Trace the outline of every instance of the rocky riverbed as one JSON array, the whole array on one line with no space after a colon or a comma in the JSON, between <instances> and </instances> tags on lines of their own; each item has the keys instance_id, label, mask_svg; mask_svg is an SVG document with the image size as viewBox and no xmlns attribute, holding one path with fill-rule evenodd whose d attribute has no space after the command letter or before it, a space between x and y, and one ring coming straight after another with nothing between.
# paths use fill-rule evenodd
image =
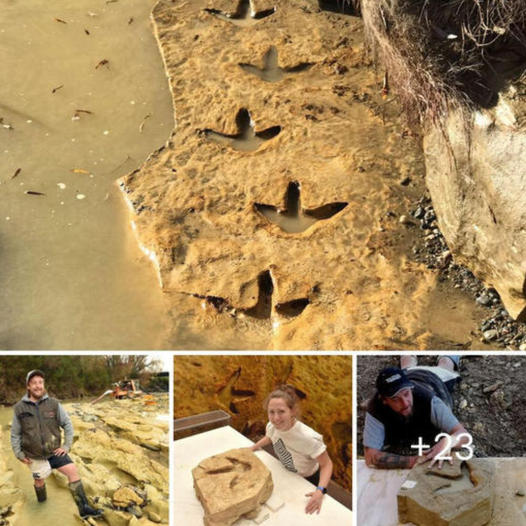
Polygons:
<instances>
[{"instance_id":1,"label":"rocky riverbed","mask_svg":"<svg viewBox=\"0 0 526 526\"><path fill-rule=\"evenodd\" d=\"M103 400L94 405L87 402L64 404L72 420L75 432L74 442L70 455L77 467L87 494L96 506L104 510L104 517L98 524L104 523L113 526L168 524L169 518L168 431L168 395L149 395L130 400ZM28 526L39 511L26 504L26 500L32 501L35 495L19 488L31 477L23 465L14 460L7 468L0 470L3 474L0 483L0 517L10 526ZM71 505L66 477L54 470L52 477L61 496L59 500ZM3 451L9 452L9 433L5 426L2 436ZM72 513L71 524L76 519L80 520L73 504L68 512ZM45 526L51 526L54 522L45 523L41 516L38 521ZM69 525L69 518L63 518Z\"/></svg>"},{"instance_id":2,"label":"rocky riverbed","mask_svg":"<svg viewBox=\"0 0 526 526\"><path fill-rule=\"evenodd\" d=\"M467 349L487 344L493 348L506 348L512 350L526 350L526 324L511 317L505 307L497 291L493 287L487 288L467 267L457 264L447 245L446 241L439 228L435 212L430 198L426 195L418 200L411 209L410 216L406 223L413 226L418 225L420 230L420 236L413 245L412 250L415 259L437 272L439 282L444 282L458 290L462 290L470 296L484 311L477 327L470 333L470 338L463 342L454 342L451 348L460 348Z\"/></svg>"}]
</instances>

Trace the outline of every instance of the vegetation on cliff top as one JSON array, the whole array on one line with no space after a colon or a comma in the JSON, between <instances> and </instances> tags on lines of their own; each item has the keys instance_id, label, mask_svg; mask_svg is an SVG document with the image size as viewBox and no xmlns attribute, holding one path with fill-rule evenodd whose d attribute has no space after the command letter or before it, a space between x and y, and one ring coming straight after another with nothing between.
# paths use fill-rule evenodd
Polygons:
<instances>
[{"instance_id":1,"label":"vegetation on cliff top","mask_svg":"<svg viewBox=\"0 0 526 526\"><path fill-rule=\"evenodd\" d=\"M510 82L521 77L526 72L526 12L524 0L361 0L361 8L367 33L373 45L389 71L391 84L399 94L404 104L414 116L416 108L420 117L434 117L444 114L451 103L461 107L489 108L496 104L499 92Z\"/></svg>"}]
</instances>

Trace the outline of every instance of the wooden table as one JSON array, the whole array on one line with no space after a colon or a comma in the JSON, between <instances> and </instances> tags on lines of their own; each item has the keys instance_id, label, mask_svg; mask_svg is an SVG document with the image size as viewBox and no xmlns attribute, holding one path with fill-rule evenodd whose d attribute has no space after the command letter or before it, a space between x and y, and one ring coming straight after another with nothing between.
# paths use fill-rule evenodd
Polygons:
<instances>
[{"instance_id":1,"label":"wooden table","mask_svg":"<svg viewBox=\"0 0 526 526\"><path fill-rule=\"evenodd\" d=\"M228 426L178 440L174 442L174 457L173 468L175 472L175 485L172 493L174 497L172 504L174 524L187 524L191 526L203 525L203 509L195 494L191 471L203 459L230 449L252 446L252 442L234 429ZM308 498L304 495L313 490L314 486L297 474L287 471L276 458L264 451L259 451L255 453L271 472L274 485L273 495L283 501L284 505L275 512L269 511L269 518L263 522L263 526L310 525L339 526L352 526L352 512L326 494L320 514L309 515L304 512ZM255 521L242 519L235 523L235 526L256 526Z\"/></svg>"},{"instance_id":2,"label":"wooden table","mask_svg":"<svg viewBox=\"0 0 526 526\"><path fill-rule=\"evenodd\" d=\"M355 491L357 491L357 510L358 524L361 526L398 526L398 519L397 494L401 486L407 477L410 469L397 469L381 470L367 467L364 460L357 460L357 489L355 486Z\"/></svg>"}]
</instances>

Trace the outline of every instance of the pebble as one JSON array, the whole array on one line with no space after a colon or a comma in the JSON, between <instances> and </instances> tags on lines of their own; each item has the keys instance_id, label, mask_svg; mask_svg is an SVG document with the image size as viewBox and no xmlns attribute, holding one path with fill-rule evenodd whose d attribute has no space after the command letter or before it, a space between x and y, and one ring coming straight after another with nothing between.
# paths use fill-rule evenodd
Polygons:
<instances>
[{"instance_id":1,"label":"pebble","mask_svg":"<svg viewBox=\"0 0 526 526\"><path fill-rule=\"evenodd\" d=\"M498 331L494 329L490 329L483 332L483 339L488 342L491 341L495 340L498 336Z\"/></svg>"},{"instance_id":2,"label":"pebble","mask_svg":"<svg viewBox=\"0 0 526 526\"><path fill-rule=\"evenodd\" d=\"M460 411L461 410L466 408L467 406L467 401L468 400L464 399L460 402L459 407Z\"/></svg>"},{"instance_id":3,"label":"pebble","mask_svg":"<svg viewBox=\"0 0 526 526\"><path fill-rule=\"evenodd\" d=\"M496 391L503 383L502 381L498 381L493 384L483 389L483 392L486 393L490 393Z\"/></svg>"},{"instance_id":4,"label":"pebble","mask_svg":"<svg viewBox=\"0 0 526 526\"><path fill-rule=\"evenodd\" d=\"M76 197L78 200L82 200L85 199L86 196L84 194L80 194L80 193L76 195Z\"/></svg>"},{"instance_id":5,"label":"pebble","mask_svg":"<svg viewBox=\"0 0 526 526\"><path fill-rule=\"evenodd\" d=\"M478 422L474 425L473 429L476 433L481 434L485 433L484 432L484 426L482 423Z\"/></svg>"},{"instance_id":6,"label":"pebble","mask_svg":"<svg viewBox=\"0 0 526 526\"><path fill-rule=\"evenodd\" d=\"M160 523L161 522L161 518L159 515L152 511L148 511L148 516L149 520L156 523Z\"/></svg>"},{"instance_id":7,"label":"pebble","mask_svg":"<svg viewBox=\"0 0 526 526\"><path fill-rule=\"evenodd\" d=\"M524 490L522 489L518 489L515 494L518 496L525 496L526 494Z\"/></svg>"},{"instance_id":8,"label":"pebble","mask_svg":"<svg viewBox=\"0 0 526 526\"><path fill-rule=\"evenodd\" d=\"M401 224L410 225L414 224L411 220L407 215L401 215L399 219L399 221Z\"/></svg>"},{"instance_id":9,"label":"pebble","mask_svg":"<svg viewBox=\"0 0 526 526\"><path fill-rule=\"evenodd\" d=\"M420 219L424 217L425 212L423 208L422 207L418 207L414 212L413 215L416 219Z\"/></svg>"},{"instance_id":10,"label":"pebble","mask_svg":"<svg viewBox=\"0 0 526 526\"><path fill-rule=\"evenodd\" d=\"M519 350L524 351L526 351L526 343L522 343L519 347Z\"/></svg>"},{"instance_id":11,"label":"pebble","mask_svg":"<svg viewBox=\"0 0 526 526\"><path fill-rule=\"evenodd\" d=\"M492 301L492 300L488 295L484 294L482 294L476 298L476 302L481 305L485 306L489 305Z\"/></svg>"},{"instance_id":12,"label":"pebble","mask_svg":"<svg viewBox=\"0 0 526 526\"><path fill-rule=\"evenodd\" d=\"M429 209L425 214L423 219L426 223L430 223L436 219L436 217L434 211L431 209Z\"/></svg>"}]
</instances>

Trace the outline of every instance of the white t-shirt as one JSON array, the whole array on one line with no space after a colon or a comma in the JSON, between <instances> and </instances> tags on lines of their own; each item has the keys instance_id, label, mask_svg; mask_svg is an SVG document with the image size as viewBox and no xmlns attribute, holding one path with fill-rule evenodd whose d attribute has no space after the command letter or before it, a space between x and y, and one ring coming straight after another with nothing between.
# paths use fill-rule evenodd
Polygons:
<instances>
[{"instance_id":1,"label":"white t-shirt","mask_svg":"<svg viewBox=\"0 0 526 526\"><path fill-rule=\"evenodd\" d=\"M315 473L319 468L319 464L315 459L326 450L326 446L321 435L300 421L296 421L294 425L287 431L282 431L277 429L269 422L266 427L266 435L271 439L274 450L279 459L286 469L298 473L304 477L308 477Z\"/></svg>"}]
</instances>

